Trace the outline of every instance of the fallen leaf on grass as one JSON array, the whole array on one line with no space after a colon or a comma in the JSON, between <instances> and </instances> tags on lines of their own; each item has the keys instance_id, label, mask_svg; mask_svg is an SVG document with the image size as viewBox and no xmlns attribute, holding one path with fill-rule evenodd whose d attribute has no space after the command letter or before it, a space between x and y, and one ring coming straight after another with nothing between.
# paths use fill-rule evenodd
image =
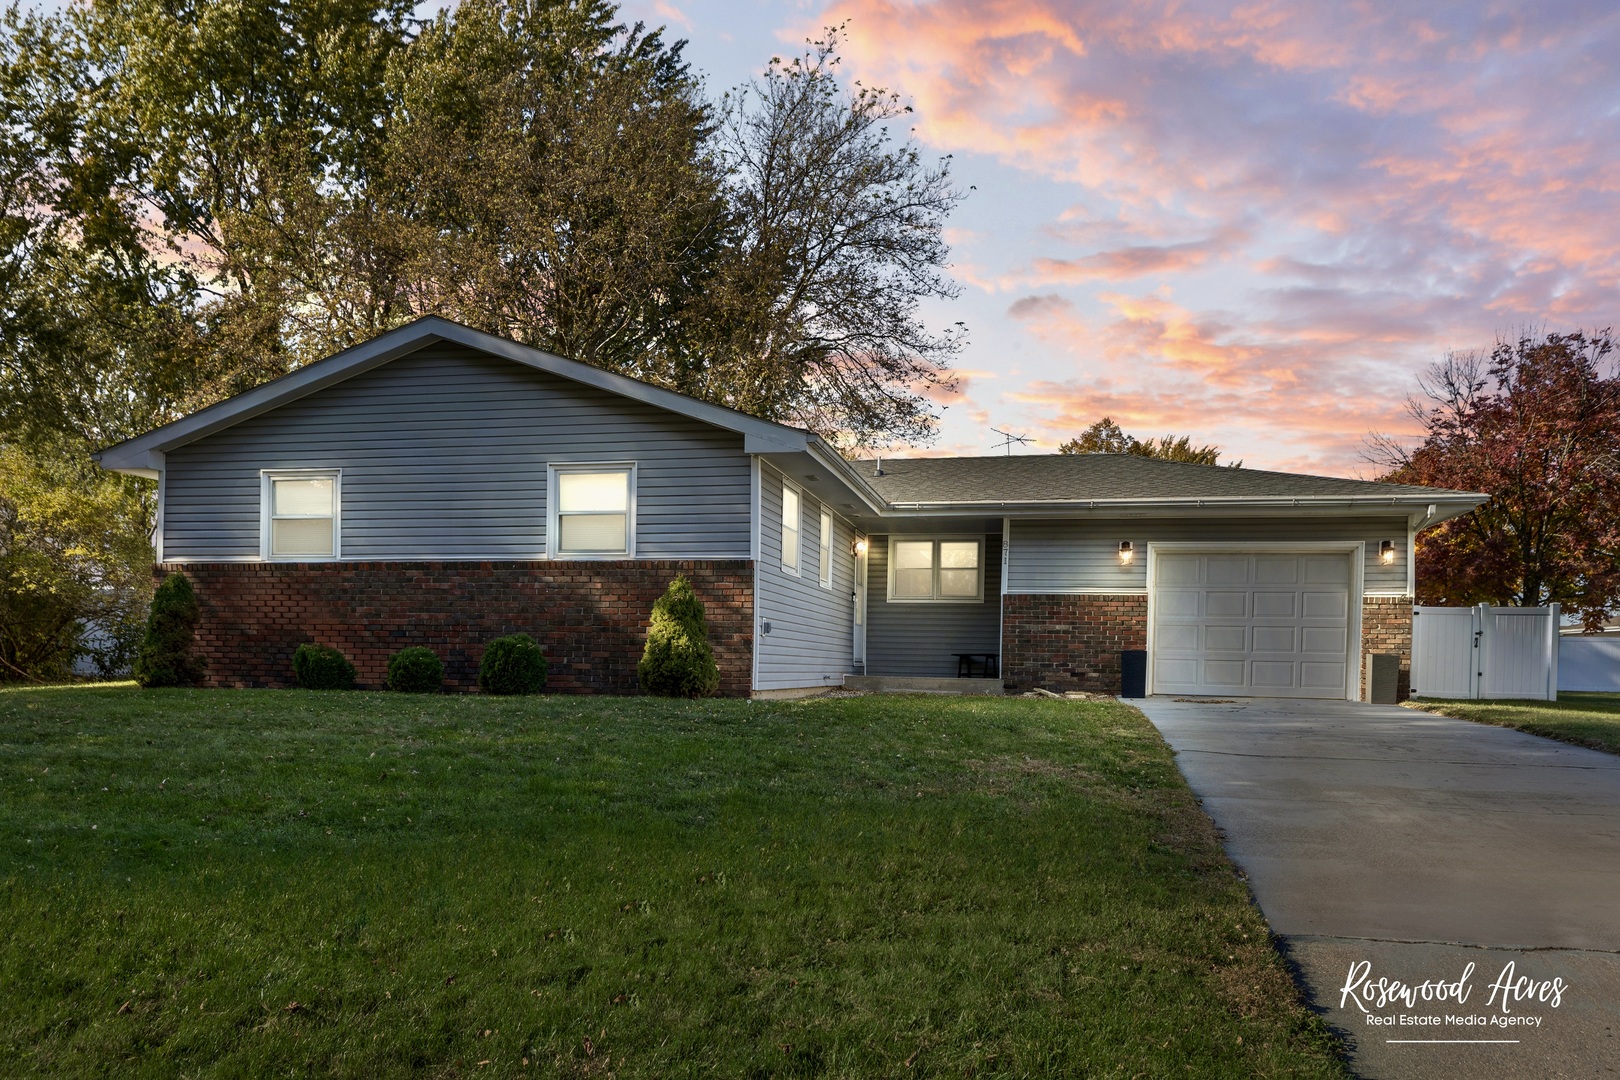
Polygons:
<instances>
[{"instance_id":1,"label":"fallen leaf on grass","mask_svg":"<svg viewBox=\"0 0 1620 1080\"><path fill-rule=\"evenodd\" d=\"M132 1006L132 999L122 1004L115 1015L122 1015L129 1012Z\"/></svg>"},{"instance_id":2,"label":"fallen leaf on grass","mask_svg":"<svg viewBox=\"0 0 1620 1080\"><path fill-rule=\"evenodd\" d=\"M288 1003L284 1008L284 1012L293 1013L303 1010L304 1006L295 1000Z\"/></svg>"}]
</instances>

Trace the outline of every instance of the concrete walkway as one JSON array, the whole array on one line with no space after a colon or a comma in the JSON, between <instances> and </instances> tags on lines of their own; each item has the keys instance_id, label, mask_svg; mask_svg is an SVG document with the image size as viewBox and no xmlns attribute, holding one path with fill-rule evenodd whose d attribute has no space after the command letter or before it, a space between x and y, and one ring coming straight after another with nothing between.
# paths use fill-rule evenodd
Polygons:
<instances>
[{"instance_id":1,"label":"concrete walkway","mask_svg":"<svg viewBox=\"0 0 1620 1080\"><path fill-rule=\"evenodd\" d=\"M1152 698L1138 703L1176 751L1178 765L1225 838L1228 853L1247 875L1257 900L1318 1005L1352 1045L1352 1069L1364 1077L1620 1077L1620 758L1498 728L1392 707L1339 702L1247 699L1229 704ZM1431 988L1429 1000L1378 1004L1365 985L1383 978ZM1535 992L1502 1008L1502 992L1491 992L1510 962L1510 981L1528 977ZM1457 984L1472 963L1465 1002L1433 1000L1433 983ZM1347 999L1343 987L1362 969L1366 978Z\"/></svg>"}]
</instances>

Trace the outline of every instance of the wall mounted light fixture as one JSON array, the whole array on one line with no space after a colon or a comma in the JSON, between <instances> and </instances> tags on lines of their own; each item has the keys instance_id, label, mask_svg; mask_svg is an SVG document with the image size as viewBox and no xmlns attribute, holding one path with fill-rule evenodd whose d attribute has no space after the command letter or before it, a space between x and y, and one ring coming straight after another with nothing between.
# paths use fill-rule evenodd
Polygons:
<instances>
[{"instance_id":1,"label":"wall mounted light fixture","mask_svg":"<svg viewBox=\"0 0 1620 1080\"><path fill-rule=\"evenodd\" d=\"M1134 555L1133 543L1129 541L1120 541L1118 548L1118 556L1119 560L1122 565L1127 565L1132 562Z\"/></svg>"},{"instance_id":2,"label":"wall mounted light fixture","mask_svg":"<svg viewBox=\"0 0 1620 1080\"><path fill-rule=\"evenodd\" d=\"M1380 543L1379 550L1379 556L1381 561L1386 564L1391 564L1396 560L1397 551L1395 542L1390 540L1385 540Z\"/></svg>"},{"instance_id":3,"label":"wall mounted light fixture","mask_svg":"<svg viewBox=\"0 0 1620 1080\"><path fill-rule=\"evenodd\" d=\"M866 554L868 547L868 540L864 537L857 537L853 543L853 551L856 556L860 556Z\"/></svg>"}]
</instances>

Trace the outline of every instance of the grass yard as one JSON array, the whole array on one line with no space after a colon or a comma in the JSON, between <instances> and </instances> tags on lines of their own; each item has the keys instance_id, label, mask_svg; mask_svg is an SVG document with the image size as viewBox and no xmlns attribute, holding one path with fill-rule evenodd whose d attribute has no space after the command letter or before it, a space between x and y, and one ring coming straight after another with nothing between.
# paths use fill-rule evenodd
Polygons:
<instances>
[{"instance_id":1,"label":"grass yard","mask_svg":"<svg viewBox=\"0 0 1620 1080\"><path fill-rule=\"evenodd\" d=\"M1507 727L1613 753L1620 753L1620 694L1561 692L1557 701L1496 700L1438 701L1411 701L1408 706L1439 714Z\"/></svg>"},{"instance_id":2,"label":"grass yard","mask_svg":"<svg viewBox=\"0 0 1620 1080\"><path fill-rule=\"evenodd\" d=\"M560 697L522 699L282 691L141 691L127 686L0 691L0 1068L6 1076L423 1076L736 1077L821 1076L1343 1076L1334 1039L1300 1001L1258 915L1152 726L1121 704L978 698L872 697L773 703Z\"/></svg>"}]
</instances>

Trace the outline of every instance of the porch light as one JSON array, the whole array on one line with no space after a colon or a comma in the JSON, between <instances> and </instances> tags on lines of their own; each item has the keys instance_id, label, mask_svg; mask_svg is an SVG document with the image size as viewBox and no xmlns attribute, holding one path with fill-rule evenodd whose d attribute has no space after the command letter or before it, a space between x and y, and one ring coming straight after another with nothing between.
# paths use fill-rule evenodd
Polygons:
<instances>
[{"instance_id":1,"label":"porch light","mask_svg":"<svg viewBox=\"0 0 1620 1080\"><path fill-rule=\"evenodd\" d=\"M868 540L864 537L858 537L854 540L853 547L853 551L856 556L860 556L865 555L868 549Z\"/></svg>"},{"instance_id":2,"label":"porch light","mask_svg":"<svg viewBox=\"0 0 1620 1080\"><path fill-rule=\"evenodd\" d=\"M1385 540L1380 543L1379 552L1379 556L1382 563L1387 564L1391 564L1395 561L1397 552L1395 542L1390 540Z\"/></svg>"},{"instance_id":3,"label":"porch light","mask_svg":"<svg viewBox=\"0 0 1620 1080\"><path fill-rule=\"evenodd\" d=\"M1118 557L1121 565L1127 565L1132 562L1134 554L1133 546L1130 541L1120 541L1118 548Z\"/></svg>"}]
</instances>

